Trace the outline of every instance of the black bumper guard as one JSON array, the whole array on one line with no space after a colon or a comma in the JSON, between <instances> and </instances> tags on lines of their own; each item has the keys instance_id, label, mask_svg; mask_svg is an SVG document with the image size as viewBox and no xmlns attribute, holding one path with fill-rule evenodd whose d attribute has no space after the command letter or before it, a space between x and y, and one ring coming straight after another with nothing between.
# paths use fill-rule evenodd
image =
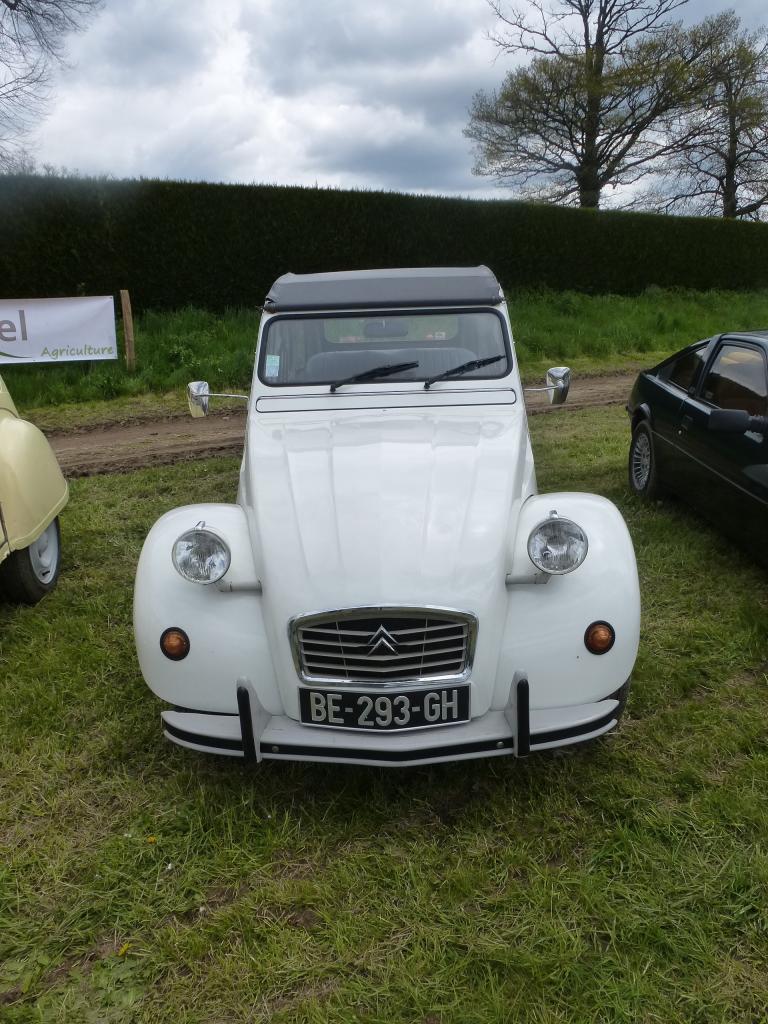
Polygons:
<instances>
[{"instance_id":1,"label":"black bumper guard","mask_svg":"<svg viewBox=\"0 0 768 1024\"><path fill-rule=\"evenodd\" d=\"M326 757L334 759L346 758L361 761L385 761L393 763L505 750L522 757L528 756L533 746L573 739L601 729L618 717L619 709L615 708L598 719L581 725L531 734L530 729L529 684L525 677L514 683L517 742L514 735L499 739L478 741L412 750L362 750L355 748L308 746L293 744L282 744L278 747L267 743L256 743L249 690L244 684L237 687L237 701L242 740L206 737L164 722L164 729L172 736L182 741L214 750L241 752L246 763L260 761L264 755L277 754L289 757Z\"/></svg>"}]
</instances>

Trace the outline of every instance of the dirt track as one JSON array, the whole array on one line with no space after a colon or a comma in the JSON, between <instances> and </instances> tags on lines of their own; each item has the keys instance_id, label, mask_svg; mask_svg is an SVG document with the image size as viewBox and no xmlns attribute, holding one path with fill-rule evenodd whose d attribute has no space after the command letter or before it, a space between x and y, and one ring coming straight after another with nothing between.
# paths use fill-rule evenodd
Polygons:
<instances>
[{"instance_id":1,"label":"dirt track","mask_svg":"<svg viewBox=\"0 0 768 1024\"><path fill-rule=\"evenodd\" d=\"M241 450L245 419L244 412L193 420L187 417L145 420L130 424L101 427L73 432L50 432L48 436L66 476L71 477L116 472L216 455L237 454ZM561 411L626 402L636 375L632 374L575 378L566 404ZM531 415L551 410L545 392L526 395L526 404Z\"/></svg>"}]
</instances>

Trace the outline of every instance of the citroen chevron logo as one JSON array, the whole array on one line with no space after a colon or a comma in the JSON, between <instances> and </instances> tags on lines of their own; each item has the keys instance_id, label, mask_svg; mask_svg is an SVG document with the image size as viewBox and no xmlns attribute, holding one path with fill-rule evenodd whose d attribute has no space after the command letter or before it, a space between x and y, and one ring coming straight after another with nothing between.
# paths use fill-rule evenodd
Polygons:
<instances>
[{"instance_id":1,"label":"citroen chevron logo","mask_svg":"<svg viewBox=\"0 0 768 1024\"><path fill-rule=\"evenodd\" d=\"M395 655L398 653L397 643L383 625L369 638L367 655L374 655L380 653L387 653Z\"/></svg>"}]
</instances>

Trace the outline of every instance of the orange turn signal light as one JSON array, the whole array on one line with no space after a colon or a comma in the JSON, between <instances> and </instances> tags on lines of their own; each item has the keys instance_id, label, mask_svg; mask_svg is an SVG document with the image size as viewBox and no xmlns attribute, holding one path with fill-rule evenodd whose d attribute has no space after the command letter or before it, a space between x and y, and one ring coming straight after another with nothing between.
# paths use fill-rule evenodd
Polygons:
<instances>
[{"instance_id":1,"label":"orange turn signal light","mask_svg":"<svg viewBox=\"0 0 768 1024\"><path fill-rule=\"evenodd\" d=\"M604 621L596 621L587 627L584 637L584 641L585 645L590 652L596 655L600 655L606 653L613 647L615 640L615 632L612 626L608 623Z\"/></svg>"},{"instance_id":2,"label":"orange turn signal light","mask_svg":"<svg viewBox=\"0 0 768 1024\"><path fill-rule=\"evenodd\" d=\"M190 648L190 641L188 636L185 631L178 627L172 627L165 630L160 637L160 646L164 655L171 660L178 661L182 660L188 655Z\"/></svg>"}]
</instances>

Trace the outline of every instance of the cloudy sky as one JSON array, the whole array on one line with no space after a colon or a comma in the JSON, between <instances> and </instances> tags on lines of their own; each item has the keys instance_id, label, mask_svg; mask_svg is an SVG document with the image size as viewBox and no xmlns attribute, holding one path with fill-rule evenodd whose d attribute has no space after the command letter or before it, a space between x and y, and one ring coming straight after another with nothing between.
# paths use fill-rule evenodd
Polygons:
<instances>
[{"instance_id":1,"label":"cloudy sky","mask_svg":"<svg viewBox=\"0 0 768 1024\"><path fill-rule=\"evenodd\" d=\"M486 0L236 0L214 4L181 0L106 0L105 8L84 34L70 40L70 68L59 74L49 116L39 130L33 150L37 160L87 173L226 181L354 187L464 195L502 195L489 180L472 176L472 146L462 135L473 93L498 86L510 64L486 38L495 21ZM742 0L731 5L749 26L768 20L763 0ZM697 20L724 7L712 0L691 0L685 20Z\"/></svg>"}]
</instances>

